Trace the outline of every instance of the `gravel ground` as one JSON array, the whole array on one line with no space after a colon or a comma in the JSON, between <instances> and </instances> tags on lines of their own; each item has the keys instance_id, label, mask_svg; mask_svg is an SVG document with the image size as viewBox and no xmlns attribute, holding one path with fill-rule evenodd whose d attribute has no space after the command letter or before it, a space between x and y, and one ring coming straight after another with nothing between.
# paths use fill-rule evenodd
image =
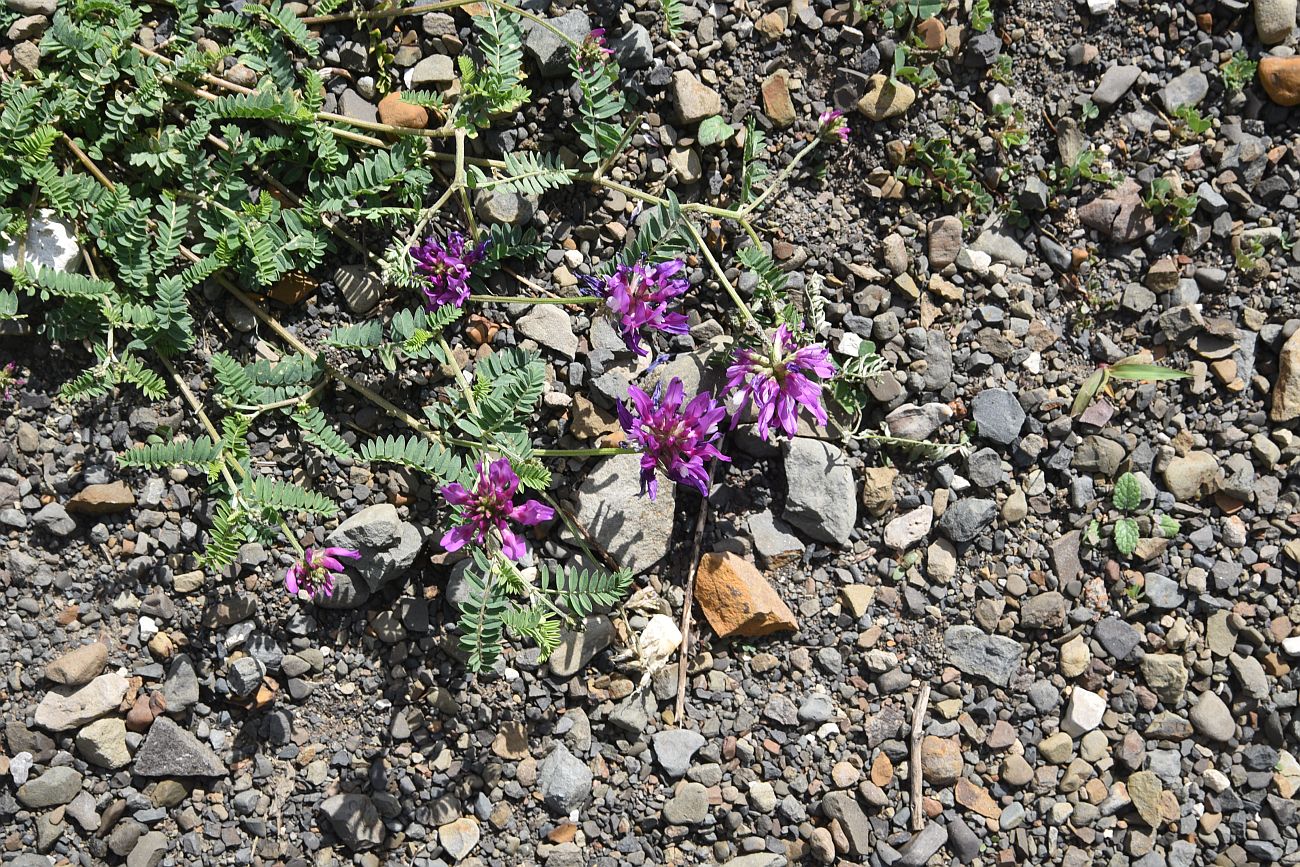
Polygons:
<instances>
[{"instance_id":1,"label":"gravel ground","mask_svg":"<svg viewBox=\"0 0 1300 867\"><path fill-rule=\"evenodd\" d=\"M873 120L873 75L893 57L895 34L874 20L852 25L845 5L684 3L684 31L667 39L657 3L578 5L609 37L645 122L613 178L694 201L727 200L740 167L735 148L699 147L689 117L704 85L734 125L757 113L778 168L813 131L822 109L848 108L849 143L824 148L760 223L793 288L824 276L828 345L839 354L870 338L888 362L863 425L964 446L941 460L803 436L772 448L743 426L731 436L710 515L684 721L674 719L677 663L642 673L628 644L659 612L679 616L700 497L666 489L653 509L638 497L634 458L555 463L555 490L612 556L637 570L645 604L593 617L544 664L534 650L509 649L491 676L468 676L456 652L454 606L465 568L427 538L444 520L429 484L404 472L324 461L270 421L253 429L252 460L335 498L340 517L302 533L320 543L343 519L391 529L377 547L411 555L378 589L314 607L280 591L289 554L250 543L226 574L203 573L194 558L212 509L185 470L156 475L118 470L113 455L155 433L199 432L180 402L65 405L51 397L83 360L78 350L0 336L0 361L15 359L29 380L0 411L0 575L6 622L0 632L0 812L4 864L726 865L845 864L1259 865L1300 863L1299 577L1300 260L1298 115L1255 82L1228 93L1220 70L1233 54L1292 56L1295 1L999 3L993 32L970 32L964 1L942 15L948 49L926 55L938 78L896 117ZM546 443L590 446L618 429L611 410L640 367L606 323L573 306L528 325L516 311L488 304L456 340L466 364L498 346L539 347L549 362L549 388L535 429ZM480 202L485 219L530 224L553 252L526 276L561 294L616 249L637 211L625 195L572 188L531 201ZM566 143L571 81L533 74L534 102L473 143L479 154L554 148ZM947 140L998 206L990 218L907 182L919 140ZM703 261L691 261L690 334L673 339L671 371L711 380L708 346L731 312ZM364 114L376 101L364 36L350 24L324 27L324 62L350 72L331 81L325 109ZM460 12L398 18L389 36L403 77L466 44L469 20ZM1187 381L1124 384L1074 419L1069 406L1086 375L1140 351L1193 374ZM214 290L195 316L207 344L249 359L277 344ZM359 312L336 278L278 317L311 345ZM1131 557L1087 535L1092 520L1113 526L1112 487L1126 470L1140 481L1139 542ZM339 356L360 379L412 407L435 400L447 371L418 365L395 374ZM351 442L399 428L340 389L322 399ZM1199 198L1183 222L1142 202L1159 177ZM1059 164L1084 151L1118 183L1062 180ZM722 639L740 614L707 592L717 585L743 594L764 616ZM537 556L567 563L579 555L557 531L533 538ZM999 104L1013 105L1025 143L1006 148ZM1213 125L1196 135L1173 112L1190 103ZM5 0L24 15L50 16L55 4ZM197 361L182 369L200 397L209 391ZM527 8L556 19L570 7L540 0ZM23 57L11 29L0 65ZM1180 522L1171 539L1157 532L1160 514ZM744 244L718 227L720 254Z\"/></svg>"}]
</instances>

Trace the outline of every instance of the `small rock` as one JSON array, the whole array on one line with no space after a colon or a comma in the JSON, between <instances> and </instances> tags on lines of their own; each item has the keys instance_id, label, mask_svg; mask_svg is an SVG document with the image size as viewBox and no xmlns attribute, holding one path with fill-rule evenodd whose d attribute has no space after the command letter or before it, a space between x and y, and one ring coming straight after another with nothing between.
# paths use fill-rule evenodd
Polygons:
<instances>
[{"instance_id":1,"label":"small rock","mask_svg":"<svg viewBox=\"0 0 1300 867\"><path fill-rule=\"evenodd\" d=\"M52 691L45 696L37 707L34 715L36 724L48 730L57 732L77 728L117 710L123 699L129 686L128 680L119 674L109 673L97 677L72 693L63 693Z\"/></svg>"},{"instance_id":2,"label":"small rock","mask_svg":"<svg viewBox=\"0 0 1300 867\"><path fill-rule=\"evenodd\" d=\"M1062 730L1071 735L1077 737L1098 727L1107 708L1106 700L1101 696L1077 685L1073 690L1061 724Z\"/></svg>"},{"instance_id":3,"label":"small rock","mask_svg":"<svg viewBox=\"0 0 1300 867\"><path fill-rule=\"evenodd\" d=\"M33 525L55 536L63 538L71 535L76 532L77 526L76 521L71 518L63 505L56 503L48 503L32 516Z\"/></svg>"},{"instance_id":4,"label":"small rock","mask_svg":"<svg viewBox=\"0 0 1300 867\"><path fill-rule=\"evenodd\" d=\"M681 70L674 73L671 84L673 101L676 108L679 122L686 125L692 125L708 117L720 114L722 110L721 96L716 91L704 85L689 71Z\"/></svg>"},{"instance_id":5,"label":"small rock","mask_svg":"<svg viewBox=\"0 0 1300 867\"><path fill-rule=\"evenodd\" d=\"M978 435L1001 445L1009 445L1017 440L1027 415L1014 394L1003 389L986 389L975 396L971 408L972 416L978 427Z\"/></svg>"},{"instance_id":6,"label":"small rock","mask_svg":"<svg viewBox=\"0 0 1300 867\"><path fill-rule=\"evenodd\" d=\"M892 436L918 440L926 439L951 418L954 410L946 404L938 403L931 403L920 406L913 404L904 404L891 411L885 418L885 423Z\"/></svg>"},{"instance_id":7,"label":"small rock","mask_svg":"<svg viewBox=\"0 0 1300 867\"><path fill-rule=\"evenodd\" d=\"M779 631L797 631L798 627L794 614L757 569L746 560L730 552L705 554L701 559L696 578L696 599L713 629L721 637L737 636L756 637Z\"/></svg>"},{"instance_id":8,"label":"small rock","mask_svg":"<svg viewBox=\"0 0 1300 867\"><path fill-rule=\"evenodd\" d=\"M953 785L961 777L964 766L962 751L958 739L954 737L940 737L929 735L922 740L921 751L921 765L924 779L933 785L943 787Z\"/></svg>"},{"instance_id":9,"label":"small rock","mask_svg":"<svg viewBox=\"0 0 1300 867\"><path fill-rule=\"evenodd\" d=\"M438 827L438 840L443 849L456 861L462 860L478 845L481 835L480 825L474 817L462 817L452 822Z\"/></svg>"},{"instance_id":10,"label":"small rock","mask_svg":"<svg viewBox=\"0 0 1300 867\"><path fill-rule=\"evenodd\" d=\"M522 22L525 38L525 50L533 57L543 77L558 77L566 72L570 55L569 44L553 31L534 22L526 20ZM575 9L561 16L549 19L548 23L574 42L581 42L592 29L590 19L584 11Z\"/></svg>"},{"instance_id":11,"label":"small rock","mask_svg":"<svg viewBox=\"0 0 1300 867\"><path fill-rule=\"evenodd\" d=\"M662 809L662 817L669 825L697 825L705 821L709 812L708 792L705 786L696 782L684 782L679 785L674 796L665 803Z\"/></svg>"},{"instance_id":12,"label":"small rock","mask_svg":"<svg viewBox=\"0 0 1300 867\"><path fill-rule=\"evenodd\" d=\"M382 280L362 266L345 266L337 269L334 275L334 282L341 292L350 311L359 315L364 315L373 309L384 295L384 289Z\"/></svg>"},{"instance_id":13,"label":"small rock","mask_svg":"<svg viewBox=\"0 0 1300 867\"><path fill-rule=\"evenodd\" d=\"M921 505L915 509L890 521L885 527L883 535L884 544L889 548L896 551L904 551L926 538L931 528L933 520L933 508L927 505Z\"/></svg>"},{"instance_id":14,"label":"small rock","mask_svg":"<svg viewBox=\"0 0 1300 867\"><path fill-rule=\"evenodd\" d=\"M89 485L70 498L67 504L67 510L72 513L94 515L110 514L132 508L136 503L134 494L124 481L119 480L110 483Z\"/></svg>"},{"instance_id":15,"label":"small rock","mask_svg":"<svg viewBox=\"0 0 1300 867\"><path fill-rule=\"evenodd\" d=\"M767 115L777 127L785 127L791 125L797 117L789 89L788 76L784 71L778 71L764 80L761 86L761 93L763 100L764 110Z\"/></svg>"},{"instance_id":16,"label":"small rock","mask_svg":"<svg viewBox=\"0 0 1300 867\"><path fill-rule=\"evenodd\" d=\"M360 794L338 794L322 801L319 807L320 813L328 820L336 835L351 849L355 851L373 848L382 844L386 831L378 810L370 798Z\"/></svg>"},{"instance_id":17,"label":"small rock","mask_svg":"<svg viewBox=\"0 0 1300 867\"><path fill-rule=\"evenodd\" d=\"M1182 108L1198 105L1209 92L1209 81L1198 67L1194 66L1172 79L1161 91L1161 99L1166 111L1172 114Z\"/></svg>"},{"instance_id":18,"label":"small rock","mask_svg":"<svg viewBox=\"0 0 1300 867\"><path fill-rule=\"evenodd\" d=\"M168 848L168 839L164 833L157 831L150 831L139 838L127 858L126 867L157 867L163 859Z\"/></svg>"},{"instance_id":19,"label":"small rock","mask_svg":"<svg viewBox=\"0 0 1300 867\"><path fill-rule=\"evenodd\" d=\"M378 106L378 115L381 122L393 126L414 129L422 129L427 127L429 119L428 111L422 106L411 104L403 101L401 97L401 91L394 91L383 97Z\"/></svg>"},{"instance_id":20,"label":"small rock","mask_svg":"<svg viewBox=\"0 0 1300 867\"><path fill-rule=\"evenodd\" d=\"M938 523L938 530L955 543L969 542L974 539L997 518L998 512L996 502L990 499L967 498L950 505L945 511Z\"/></svg>"},{"instance_id":21,"label":"small rock","mask_svg":"<svg viewBox=\"0 0 1300 867\"><path fill-rule=\"evenodd\" d=\"M1116 65L1108 68L1101 77L1091 97L1091 101L1100 109L1109 109L1119 102L1129 91L1139 76L1141 71L1137 65Z\"/></svg>"},{"instance_id":22,"label":"small rock","mask_svg":"<svg viewBox=\"0 0 1300 867\"><path fill-rule=\"evenodd\" d=\"M1122 243L1133 243L1155 232L1154 217L1142 201L1140 186L1131 179L1125 179L1120 185L1078 208L1078 216L1084 224L1112 240Z\"/></svg>"},{"instance_id":23,"label":"small rock","mask_svg":"<svg viewBox=\"0 0 1300 867\"><path fill-rule=\"evenodd\" d=\"M941 217L930 222L927 229L928 254L931 270L938 271L955 262L962 246L962 223L959 217L949 215Z\"/></svg>"},{"instance_id":24,"label":"small rock","mask_svg":"<svg viewBox=\"0 0 1300 867\"><path fill-rule=\"evenodd\" d=\"M1297 13L1297 0L1254 0L1254 13L1257 37L1265 45L1275 45L1286 41L1296 23ZM1261 61L1260 72L1263 73L1263 65Z\"/></svg>"},{"instance_id":25,"label":"small rock","mask_svg":"<svg viewBox=\"0 0 1300 867\"><path fill-rule=\"evenodd\" d=\"M529 313L516 321L515 327L525 336L571 360L575 358L579 343L578 337L574 334L569 314L557 305L535 305Z\"/></svg>"},{"instance_id":26,"label":"small rock","mask_svg":"<svg viewBox=\"0 0 1300 867\"><path fill-rule=\"evenodd\" d=\"M607 616L600 614L584 617L581 630L563 630L560 644L548 659L552 676L563 678L571 677L586 667L598 652L602 651L612 643L615 633L613 624Z\"/></svg>"},{"instance_id":27,"label":"small rock","mask_svg":"<svg viewBox=\"0 0 1300 867\"><path fill-rule=\"evenodd\" d=\"M784 454L787 484L787 496L783 519L815 539L835 545L846 545L856 522L857 512L857 495L852 473L844 453L834 444L797 436L786 444Z\"/></svg>"},{"instance_id":28,"label":"small rock","mask_svg":"<svg viewBox=\"0 0 1300 867\"><path fill-rule=\"evenodd\" d=\"M47 679L56 683L72 686L80 686L88 683L102 672L107 663L109 650L104 643L97 641L79 647L67 652L46 667L44 674Z\"/></svg>"},{"instance_id":29,"label":"small rock","mask_svg":"<svg viewBox=\"0 0 1300 867\"><path fill-rule=\"evenodd\" d=\"M17 791L17 799L22 805L31 809L36 809L67 804L81 791L83 776L71 767L57 766L46 771L40 776L23 784Z\"/></svg>"},{"instance_id":30,"label":"small rock","mask_svg":"<svg viewBox=\"0 0 1300 867\"><path fill-rule=\"evenodd\" d=\"M856 109L873 122L877 122L901 115L909 109L915 100L916 96L915 90L907 84L900 82L891 83L885 75L877 73L868 78L866 93L857 101Z\"/></svg>"},{"instance_id":31,"label":"small rock","mask_svg":"<svg viewBox=\"0 0 1300 867\"><path fill-rule=\"evenodd\" d=\"M685 775L689 769L694 755L706 742L704 737L697 732L683 729L673 729L659 732L652 736L652 745L657 761L670 779L679 779Z\"/></svg>"},{"instance_id":32,"label":"small rock","mask_svg":"<svg viewBox=\"0 0 1300 867\"><path fill-rule=\"evenodd\" d=\"M131 755L126 742L126 727L124 721L118 718L105 718L94 722L83 728L76 736L75 745L78 753L90 763L100 767L113 770L124 767L131 762Z\"/></svg>"},{"instance_id":33,"label":"small rock","mask_svg":"<svg viewBox=\"0 0 1300 867\"><path fill-rule=\"evenodd\" d=\"M966 674L983 677L996 684L1005 687L1009 685L1012 677L1018 669L1024 649L1014 640L1001 636L987 635L975 626L960 625L949 627L944 634L944 645L952 664Z\"/></svg>"},{"instance_id":34,"label":"small rock","mask_svg":"<svg viewBox=\"0 0 1300 867\"><path fill-rule=\"evenodd\" d=\"M592 787L592 773L586 764L574 756L564 744L558 744L543 761L538 770L538 774L543 802L554 813L566 815L582 807L590 796Z\"/></svg>"},{"instance_id":35,"label":"small rock","mask_svg":"<svg viewBox=\"0 0 1300 867\"><path fill-rule=\"evenodd\" d=\"M160 716L154 720L136 757L132 772L141 777L224 777L227 772L224 765L212 750L168 717Z\"/></svg>"},{"instance_id":36,"label":"small rock","mask_svg":"<svg viewBox=\"0 0 1300 867\"><path fill-rule=\"evenodd\" d=\"M1163 472L1163 478L1167 489L1181 502L1191 503L1217 491L1219 484L1219 464L1214 454L1207 451L1193 451L1182 457L1176 457L1171 460Z\"/></svg>"},{"instance_id":37,"label":"small rock","mask_svg":"<svg viewBox=\"0 0 1300 867\"><path fill-rule=\"evenodd\" d=\"M82 259L75 226L57 217L56 211L41 208L29 222L26 237L23 243L25 262L62 272L76 271ZM19 244L16 238L0 252L0 269L12 271L17 267ZM6 6L20 12L24 11L15 7L16 2L49 7L49 12L34 12L29 14L44 14L51 17L55 11L55 0L6 0ZM29 46L24 52L30 54L34 51L38 60L40 51L29 40L14 47L16 61L21 46Z\"/></svg>"},{"instance_id":38,"label":"small rock","mask_svg":"<svg viewBox=\"0 0 1300 867\"><path fill-rule=\"evenodd\" d=\"M1272 405L1270 411L1270 420L1277 422L1285 422L1300 417L1300 330L1297 330L1283 345L1279 353L1278 370L1277 378L1272 391ZM1300 65L1297 65L1297 104L1300 104ZM1293 59L1300 61L1300 57Z\"/></svg>"},{"instance_id":39,"label":"small rock","mask_svg":"<svg viewBox=\"0 0 1300 867\"><path fill-rule=\"evenodd\" d=\"M1215 693L1207 692L1201 695L1189 713L1189 719L1196 732L1206 737L1219 742L1229 742L1236 734L1236 724L1228 707Z\"/></svg>"},{"instance_id":40,"label":"small rock","mask_svg":"<svg viewBox=\"0 0 1300 867\"><path fill-rule=\"evenodd\" d=\"M640 456L635 454L619 454L597 463L584 479L578 490L578 522L587 528L599 544L620 562L638 574L651 568L663 558L672 535L675 511L675 485L661 482L657 498L653 501L641 494Z\"/></svg>"}]
</instances>

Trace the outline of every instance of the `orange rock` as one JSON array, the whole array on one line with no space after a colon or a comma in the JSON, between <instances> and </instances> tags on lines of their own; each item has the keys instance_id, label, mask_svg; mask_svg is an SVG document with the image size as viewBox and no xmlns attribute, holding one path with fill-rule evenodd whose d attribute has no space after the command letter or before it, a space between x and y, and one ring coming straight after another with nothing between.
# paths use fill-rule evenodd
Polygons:
<instances>
[{"instance_id":1,"label":"orange rock","mask_svg":"<svg viewBox=\"0 0 1300 867\"><path fill-rule=\"evenodd\" d=\"M971 782L967 779L963 778L957 781L955 792L955 798L958 803L970 810L986 818L997 820L1002 811L987 790Z\"/></svg>"},{"instance_id":2,"label":"orange rock","mask_svg":"<svg viewBox=\"0 0 1300 867\"><path fill-rule=\"evenodd\" d=\"M415 129L422 129L426 127L429 119L427 110L421 106L414 105L401 101L401 91L394 91L383 98L378 105L378 113L381 122L393 126Z\"/></svg>"},{"instance_id":3,"label":"orange rock","mask_svg":"<svg viewBox=\"0 0 1300 867\"><path fill-rule=\"evenodd\" d=\"M271 299L287 306L291 306L300 303L316 291L317 283L313 278L299 271L290 271L278 280L268 294Z\"/></svg>"},{"instance_id":4,"label":"orange rock","mask_svg":"<svg viewBox=\"0 0 1300 867\"><path fill-rule=\"evenodd\" d=\"M1300 56L1286 57L1270 57L1261 58L1258 67L1258 76L1266 92L1272 101L1283 106L1293 106L1300 105Z\"/></svg>"},{"instance_id":5,"label":"orange rock","mask_svg":"<svg viewBox=\"0 0 1300 867\"><path fill-rule=\"evenodd\" d=\"M739 636L754 637L767 635L779 631L795 631L799 628L794 614L758 570L748 561L732 553L708 553L702 557L696 577L696 596L710 624L720 637Z\"/></svg>"},{"instance_id":6,"label":"orange rock","mask_svg":"<svg viewBox=\"0 0 1300 867\"><path fill-rule=\"evenodd\" d=\"M872 764L871 771L871 781L876 785L882 788L886 787L891 783L894 773L894 768L892 762L884 752L878 754Z\"/></svg>"},{"instance_id":7,"label":"orange rock","mask_svg":"<svg viewBox=\"0 0 1300 867\"><path fill-rule=\"evenodd\" d=\"M68 512L93 515L109 514L131 508L136 503L134 495L129 486L120 479L111 483L90 485L83 489L68 500L66 507Z\"/></svg>"},{"instance_id":8,"label":"orange rock","mask_svg":"<svg viewBox=\"0 0 1300 867\"><path fill-rule=\"evenodd\" d=\"M923 40L927 49L932 50L938 50L944 46L946 31L944 25L939 19L932 17L920 22L916 28L916 32Z\"/></svg>"},{"instance_id":9,"label":"orange rock","mask_svg":"<svg viewBox=\"0 0 1300 867\"><path fill-rule=\"evenodd\" d=\"M155 714L150 706L150 699L142 694L137 696L134 704L126 716L126 727L132 731L139 733L147 732L153 721Z\"/></svg>"}]
</instances>

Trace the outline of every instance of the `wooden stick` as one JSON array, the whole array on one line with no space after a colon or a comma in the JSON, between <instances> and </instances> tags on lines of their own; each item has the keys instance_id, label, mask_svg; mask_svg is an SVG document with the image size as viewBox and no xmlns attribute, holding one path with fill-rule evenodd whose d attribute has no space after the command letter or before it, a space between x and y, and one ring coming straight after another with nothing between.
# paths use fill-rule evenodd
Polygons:
<instances>
[{"instance_id":1,"label":"wooden stick","mask_svg":"<svg viewBox=\"0 0 1300 867\"><path fill-rule=\"evenodd\" d=\"M929 682L924 682L914 705L910 741L910 764L909 773L910 781L911 829L915 832L921 831L926 823L922 799L922 766L921 751L923 723L928 709L928 701L931 688Z\"/></svg>"},{"instance_id":2,"label":"wooden stick","mask_svg":"<svg viewBox=\"0 0 1300 867\"><path fill-rule=\"evenodd\" d=\"M708 496L705 495L695 525L691 556L681 619L681 628L682 638L679 650L678 679L674 721L680 728L684 722L687 673L689 662L689 647L695 584L701 553L702 537L709 513L711 504ZM711 491L714 482L718 461L711 461L708 486Z\"/></svg>"}]
</instances>

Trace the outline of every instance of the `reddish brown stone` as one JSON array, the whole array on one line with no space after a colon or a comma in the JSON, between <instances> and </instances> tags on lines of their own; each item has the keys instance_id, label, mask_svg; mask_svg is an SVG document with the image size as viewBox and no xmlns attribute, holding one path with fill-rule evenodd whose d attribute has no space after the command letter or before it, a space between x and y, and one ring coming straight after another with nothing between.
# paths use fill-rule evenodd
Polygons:
<instances>
[{"instance_id":1,"label":"reddish brown stone","mask_svg":"<svg viewBox=\"0 0 1300 867\"><path fill-rule=\"evenodd\" d=\"M983 788L964 778L957 781L955 792L955 800L962 806L986 818L997 820L1002 811L990 794Z\"/></svg>"},{"instance_id":2,"label":"reddish brown stone","mask_svg":"<svg viewBox=\"0 0 1300 867\"><path fill-rule=\"evenodd\" d=\"M147 733L156 715L150 705L150 698L142 694L137 696L135 701L126 718L126 725L129 730L139 733Z\"/></svg>"},{"instance_id":3,"label":"reddish brown stone","mask_svg":"<svg viewBox=\"0 0 1300 867\"><path fill-rule=\"evenodd\" d=\"M414 129L424 129L428 124L429 117L427 110L423 107L402 101L400 91L394 91L383 98L378 105L378 114L381 122L393 126Z\"/></svg>"},{"instance_id":4,"label":"reddish brown stone","mask_svg":"<svg viewBox=\"0 0 1300 867\"><path fill-rule=\"evenodd\" d=\"M738 636L757 637L780 631L797 631L798 624L792 611L753 565L734 553L709 553L702 557L696 577L696 597L710 624L720 637Z\"/></svg>"},{"instance_id":5,"label":"reddish brown stone","mask_svg":"<svg viewBox=\"0 0 1300 867\"><path fill-rule=\"evenodd\" d=\"M133 493L124 481L118 480L110 483L91 485L81 490L67 502L66 507L69 512L92 515L108 514L125 510L134 506L136 501Z\"/></svg>"},{"instance_id":6,"label":"reddish brown stone","mask_svg":"<svg viewBox=\"0 0 1300 867\"><path fill-rule=\"evenodd\" d=\"M945 42L946 29L939 19L931 17L920 22L916 27L916 32L923 40L926 48L933 51L942 48Z\"/></svg>"}]
</instances>

